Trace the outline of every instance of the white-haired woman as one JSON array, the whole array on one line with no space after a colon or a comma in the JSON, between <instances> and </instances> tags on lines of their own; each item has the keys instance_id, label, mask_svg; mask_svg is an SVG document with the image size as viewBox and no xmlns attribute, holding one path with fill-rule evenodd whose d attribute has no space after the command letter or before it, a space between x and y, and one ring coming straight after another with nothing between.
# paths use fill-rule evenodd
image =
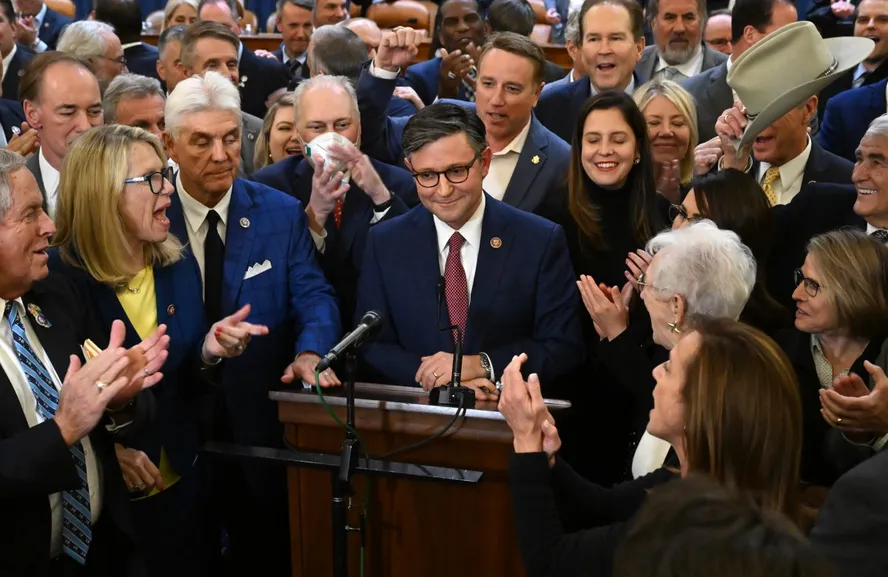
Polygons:
<instances>
[{"instance_id":1,"label":"white-haired woman","mask_svg":"<svg viewBox=\"0 0 888 577\"><path fill-rule=\"evenodd\" d=\"M590 277L581 276L578 285L588 311L598 327L606 327L610 334L600 331L603 340L600 344L601 357L611 371L633 395L635 403L633 418L637 439L646 427L648 414L653 405L651 372L656 365L663 362L690 326L693 318L698 316L737 319L747 303L756 279L756 262L751 252L734 232L720 229L710 220L701 220L689 226L661 233L649 241L646 251L654 256L646 272L638 279L638 286L650 319L654 342L641 348L631 335L625 335L628 324L628 308L623 297L617 289L597 286ZM633 476L637 477L662 466L670 446L644 433L632 463Z\"/></svg>"}]
</instances>

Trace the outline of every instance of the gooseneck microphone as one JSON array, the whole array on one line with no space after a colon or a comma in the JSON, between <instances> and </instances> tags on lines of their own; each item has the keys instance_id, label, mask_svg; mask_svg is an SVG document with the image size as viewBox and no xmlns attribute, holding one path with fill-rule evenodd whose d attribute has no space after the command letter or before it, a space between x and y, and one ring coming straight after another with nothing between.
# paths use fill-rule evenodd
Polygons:
<instances>
[{"instance_id":1,"label":"gooseneck microphone","mask_svg":"<svg viewBox=\"0 0 888 577\"><path fill-rule=\"evenodd\" d=\"M434 388L429 394L431 404L462 407L466 409L475 407L475 392L470 388L461 386L461 374L463 333L459 325L441 326L441 303L445 298L446 288L444 276L440 276L437 285L437 296L436 325L439 331L456 331L456 337L453 352L452 378L449 385Z\"/></svg>"},{"instance_id":2,"label":"gooseneck microphone","mask_svg":"<svg viewBox=\"0 0 888 577\"><path fill-rule=\"evenodd\" d=\"M373 337L381 328L384 321L383 317L379 312L371 310L365 313L357 327L349 333L332 349L327 353L317 366L316 371L320 373L327 369L347 351L351 348L358 348L368 339Z\"/></svg>"}]
</instances>

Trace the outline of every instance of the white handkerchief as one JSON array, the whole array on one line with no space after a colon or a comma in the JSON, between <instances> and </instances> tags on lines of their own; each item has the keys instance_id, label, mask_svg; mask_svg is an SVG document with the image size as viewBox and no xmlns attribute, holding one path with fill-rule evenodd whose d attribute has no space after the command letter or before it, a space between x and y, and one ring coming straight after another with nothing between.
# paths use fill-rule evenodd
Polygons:
<instances>
[{"instance_id":1,"label":"white handkerchief","mask_svg":"<svg viewBox=\"0 0 888 577\"><path fill-rule=\"evenodd\" d=\"M271 262L267 259L262 263L256 263L248 268L245 274L244 279L245 280L252 278L269 270L271 270L272 266Z\"/></svg>"}]
</instances>

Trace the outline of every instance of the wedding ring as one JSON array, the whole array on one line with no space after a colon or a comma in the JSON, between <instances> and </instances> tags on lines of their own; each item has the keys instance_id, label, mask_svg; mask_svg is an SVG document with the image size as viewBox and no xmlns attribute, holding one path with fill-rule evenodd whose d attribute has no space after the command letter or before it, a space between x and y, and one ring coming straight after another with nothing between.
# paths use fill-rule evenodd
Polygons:
<instances>
[{"instance_id":1,"label":"wedding ring","mask_svg":"<svg viewBox=\"0 0 888 577\"><path fill-rule=\"evenodd\" d=\"M836 420L836 424L838 425L842 423L843 419L840 417L839 416Z\"/></svg>"},{"instance_id":2,"label":"wedding ring","mask_svg":"<svg viewBox=\"0 0 888 577\"><path fill-rule=\"evenodd\" d=\"M447 77L452 80L457 78L455 74L451 71L450 70L447 74Z\"/></svg>"},{"instance_id":3,"label":"wedding ring","mask_svg":"<svg viewBox=\"0 0 888 577\"><path fill-rule=\"evenodd\" d=\"M433 372L433 375L436 379L440 377L440 376L437 372Z\"/></svg>"},{"instance_id":4,"label":"wedding ring","mask_svg":"<svg viewBox=\"0 0 888 577\"><path fill-rule=\"evenodd\" d=\"M130 487L131 491L135 492L137 491L141 491L145 488L143 483L138 483L140 484L131 484Z\"/></svg>"},{"instance_id":5,"label":"wedding ring","mask_svg":"<svg viewBox=\"0 0 888 577\"><path fill-rule=\"evenodd\" d=\"M151 373L149 371L147 367L145 367L144 366L143 371L145 377L149 377Z\"/></svg>"},{"instance_id":6,"label":"wedding ring","mask_svg":"<svg viewBox=\"0 0 888 577\"><path fill-rule=\"evenodd\" d=\"M96 381L96 386L99 391L100 392L104 390L108 385L105 383L100 381Z\"/></svg>"},{"instance_id":7,"label":"wedding ring","mask_svg":"<svg viewBox=\"0 0 888 577\"><path fill-rule=\"evenodd\" d=\"M235 350L239 353L243 352L244 348L245 348L243 344L244 343L238 342L236 346L235 345Z\"/></svg>"},{"instance_id":8,"label":"wedding ring","mask_svg":"<svg viewBox=\"0 0 888 577\"><path fill-rule=\"evenodd\" d=\"M729 114L725 114L722 119L725 124L729 123Z\"/></svg>"}]
</instances>

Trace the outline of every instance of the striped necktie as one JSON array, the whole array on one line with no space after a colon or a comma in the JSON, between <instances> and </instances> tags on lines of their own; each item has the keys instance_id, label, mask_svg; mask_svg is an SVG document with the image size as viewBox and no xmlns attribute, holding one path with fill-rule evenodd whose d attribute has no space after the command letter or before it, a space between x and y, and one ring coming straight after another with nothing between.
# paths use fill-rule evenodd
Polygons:
<instances>
[{"instance_id":1,"label":"striped necktie","mask_svg":"<svg viewBox=\"0 0 888 577\"><path fill-rule=\"evenodd\" d=\"M888 231L881 229L877 229L870 234L878 240L883 243L888 243Z\"/></svg>"},{"instance_id":2,"label":"striped necktie","mask_svg":"<svg viewBox=\"0 0 888 577\"><path fill-rule=\"evenodd\" d=\"M70 449L81 485L76 489L62 492L62 534L63 552L82 566L85 562L92 536L90 500L84 451L81 442L77 441ZM38 413L47 421L55 416L59 403L59 395L45 366L38 358L28 341L25 329L13 300L6 303L5 314L12 329L14 350L18 361L35 397Z\"/></svg>"}]
</instances>

